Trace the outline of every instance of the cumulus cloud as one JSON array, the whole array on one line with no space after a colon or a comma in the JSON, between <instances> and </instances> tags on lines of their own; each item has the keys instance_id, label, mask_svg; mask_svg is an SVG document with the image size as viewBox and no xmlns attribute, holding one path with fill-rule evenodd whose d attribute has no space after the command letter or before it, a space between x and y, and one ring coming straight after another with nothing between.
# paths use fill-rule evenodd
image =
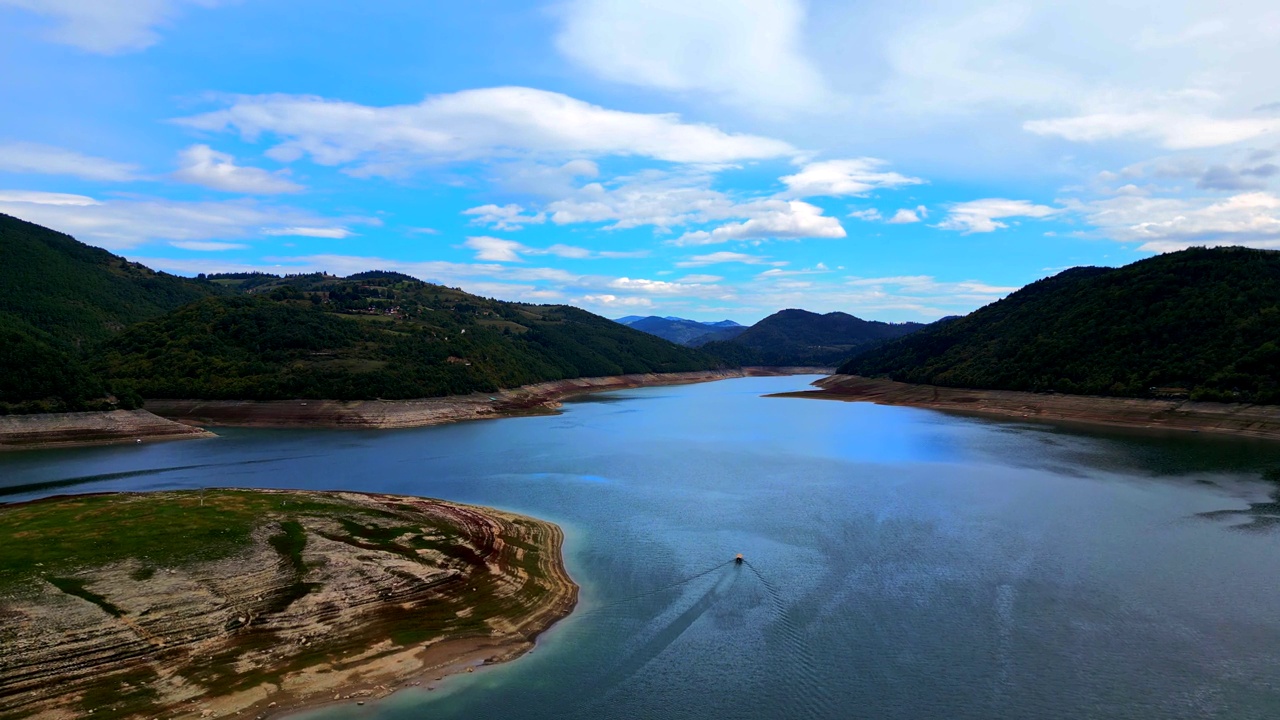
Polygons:
<instances>
[{"instance_id":1,"label":"cumulus cloud","mask_svg":"<svg viewBox=\"0 0 1280 720\"><path fill-rule=\"evenodd\" d=\"M322 224L333 222L308 211L241 200L222 202L185 202L151 198L99 199L81 195L27 191L0 191L0 212L68 233L87 243L115 250L130 248L154 241L219 241L247 238L265 234L304 234L308 230L338 231ZM342 223L373 222L365 218L342 218Z\"/></svg>"},{"instance_id":2,"label":"cumulus cloud","mask_svg":"<svg viewBox=\"0 0 1280 720\"><path fill-rule=\"evenodd\" d=\"M882 220L883 217L879 210L874 208L858 210L849 213L849 216L858 219L869 222L874 222Z\"/></svg>"},{"instance_id":3,"label":"cumulus cloud","mask_svg":"<svg viewBox=\"0 0 1280 720\"><path fill-rule=\"evenodd\" d=\"M72 150L34 143L0 143L0 171L16 173L33 173L71 176L88 180L115 182L127 182L142 179L136 165L85 155Z\"/></svg>"},{"instance_id":4,"label":"cumulus cloud","mask_svg":"<svg viewBox=\"0 0 1280 720\"><path fill-rule=\"evenodd\" d=\"M784 266L788 263L781 261L770 261L768 258L744 253L724 251L694 256L684 261L677 262L675 266L684 268L691 267L699 267L717 264L724 264L735 263L753 265L763 265Z\"/></svg>"},{"instance_id":5,"label":"cumulus cloud","mask_svg":"<svg viewBox=\"0 0 1280 720\"><path fill-rule=\"evenodd\" d=\"M846 231L836 218L824 215L821 208L802 201L793 200L781 204L746 221L724 225L709 231L695 231L686 233L671 243L682 246L716 244L736 240L765 239L846 238Z\"/></svg>"},{"instance_id":6,"label":"cumulus cloud","mask_svg":"<svg viewBox=\"0 0 1280 720\"><path fill-rule=\"evenodd\" d=\"M522 229L525 224L541 224L547 219L544 213L525 215L523 207L517 204L509 204L501 206L494 204L485 205L464 210L462 214L472 216L472 223L479 225L489 225L498 230L509 231Z\"/></svg>"},{"instance_id":7,"label":"cumulus cloud","mask_svg":"<svg viewBox=\"0 0 1280 720\"><path fill-rule=\"evenodd\" d=\"M47 37L52 41L77 47L90 52L109 55L141 50L155 44L159 39L157 28L173 20L179 14L181 5L215 6L219 0L0 0L0 5L20 8L52 18L56 24L47 31Z\"/></svg>"},{"instance_id":8,"label":"cumulus cloud","mask_svg":"<svg viewBox=\"0 0 1280 720\"><path fill-rule=\"evenodd\" d=\"M172 176L179 181L227 192L250 194L277 194L298 192L305 188L284 177L282 173L272 173L263 169L236 165L233 156L213 150L209 145L198 144L188 147L179 153L179 168Z\"/></svg>"},{"instance_id":9,"label":"cumulus cloud","mask_svg":"<svg viewBox=\"0 0 1280 720\"><path fill-rule=\"evenodd\" d=\"M642 3L614 2L610 0L572 0L561 7L564 24L555 42L560 52L589 71L610 81L683 93L702 92L760 114L820 106L833 100L823 78L802 52L805 8L801 0L703 0L693 4L676 0L652 0Z\"/></svg>"},{"instance_id":10,"label":"cumulus cloud","mask_svg":"<svg viewBox=\"0 0 1280 720\"><path fill-rule=\"evenodd\" d=\"M921 222L923 218L927 218L927 208L921 204L914 209L904 208L900 209L889 219L886 222L890 224L908 224Z\"/></svg>"},{"instance_id":11,"label":"cumulus cloud","mask_svg":"<svg viewBox=\"0 0 1280 720\"><path fill-rule=\"evenodd\" d=\"M863 157L859 158L831 160L809 163L803 166L798 173L782 177L781 181L788 187L788 194L795 197L832 196L861 196L877 189L899 187L924 183L921 179L882 170L888 163L881 159Z\"/></svg>"},{"instance_id":12,"label":"cumulus cloud","mask_svg":"<svg viewBox=\"0 0 1280 720\"><path fill-rule=\"evenodd\" d=\"M1062 209L1041 205L1037 205L1025 200L1012 200L1000 198L989 198L955 204L948 209L948 215L936 226L942 229L961 231L965 234L991 232L1009 225L998 220L1012 218L1044 218L1059 213Z\"/></svg>"},{"instance_id":13,"label":"cumulus cloud","mask_svg":"<svg viewBox=\"0 0 1280 720\"><path fill-rule=\"evenodd\" d=\"M237 97L229 108L177 120L179 124L206 131L236 131L252 142L267 134L282 140L267 154L287 162L307 155L321 165L355 165L353 173L394 174L427 163L483 158L579 155L644 157L678 163L721 163L788 156L795 150L786 142L753 135L727 133L709 125L684 122L675 114L645 114L606 109L562 94L525 87L495 87L430 96L418 104L379 107L317 97L279 94Z\"/></svg>"},{"instance_id":14,"label":"cumulus cloud","mask_svg":"<svg viewBox=\"0 0 1280 720\"><path fill-rule=\"evenodd\" d=\"M1140 249L1153 252L1170 252L1194 246L1240 245L1267 248L1280 248L1280 197L1268 192L1247 192L1220 200L1131 196L1123 196L1076 205L1073 209L1084 214L1087 220L1106 236L1123 242L1142 242Z\"/></svg>"}]
</instances>

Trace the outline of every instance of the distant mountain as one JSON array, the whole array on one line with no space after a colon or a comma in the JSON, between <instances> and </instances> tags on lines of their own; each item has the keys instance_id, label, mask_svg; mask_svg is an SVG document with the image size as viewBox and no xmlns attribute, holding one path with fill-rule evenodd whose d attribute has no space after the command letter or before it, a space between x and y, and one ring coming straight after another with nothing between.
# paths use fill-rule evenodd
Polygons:
<instances>
[{"instance_id":1,"label":"distant mountain","mask_svg":"<svg viewBox=\"0 0 1280 720\"><path fill-rule=\"evenodd\" d=\"M798 309L787 309L769 316L732 338L701 344L701 349L731 364L783 366L792 365L836 366L853 356L888 340L908 335L926 326L918 323L896 324L863 320L842 312L820 314Z\"/></svg>"},{"instance_id":2,"label":"distant mountain","mask_svg":"<svg viewBox=\"0 0 1280 720\"><path fill-rule=\"evenodd\" d=\"M682 345L694 346L714 340L730 339L741 333L746 328L730 320L707 323L675 317L666 317L650 316L646 317L628 316L617 321L637 330L651 334Z\"/></svg>"},{"instance_id":3,"label":"distant mountain","mask_svg":"<svg viewBox=\"0 0 1280 720\"><path fill-rule=\"evenodd\" d=\"M341 278L321 273L283 277L259 273L220 274L191 279L162 274L39 226L0 214L0 413L75 410L135 405L143 397L253 399L308 397L335 399L412 398L485 391L550 380L635 373L698 370L722 366L719 360L573 307L499 302L391 272L372 271Z\"/></svg>"},{"instance_id":4,"label":"distant mountain","mask_svg":"<svg viewBox=\"0 0 1280 720\"><path fill-rule=\"evenodd\" d=\"M1280 252L1239 248L1196 248L1154 257L1118 268L1077 267L1036 282L967 316L939 324L861 355L842 366L840 372L945 386L1127 396L1189 396L1193 399L1280 403Z\"/></svg>"}]
</instances>

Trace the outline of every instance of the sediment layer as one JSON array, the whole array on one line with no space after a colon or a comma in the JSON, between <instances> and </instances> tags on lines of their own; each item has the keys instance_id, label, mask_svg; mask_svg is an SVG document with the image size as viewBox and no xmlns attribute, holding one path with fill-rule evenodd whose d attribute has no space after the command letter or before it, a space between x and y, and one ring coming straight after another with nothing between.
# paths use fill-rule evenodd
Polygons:
<instances>
[{"instance_id":1,"label":"sediment layer","mask_svg":"<svg viewBox=\"0 0 1280 720\"><path fill-rule=\"evenodd\" d=\"M868 401L880 404L918 407L980 415L1100 425L1218 433L1280 440L1280 406L1199 402L1191 401L1066 395L994 390L979 390L910 384L850 375L833 375L813 383L819 390L785 393L779 396L852 401Z\"/></svg>"},{"instance_id":2,"label":"sediment layer","mask_svg":"<svg viewBox=\"0 0 1280 720\"><path fill-rule=\"evenodd\" d=\"M206 717L272 715L323 702L361 702L427 676L434 679L458 664L508 661L532 647L536 636L573 609L578 592L561 562L562 532L553 524L491 509L420 498L350 493L219 490L73 497L13 506L0 510L0 535L26 534L28 542L61 544L69 550L84 542L116 543L156 541L132 556L99 565L39 549L29 559L15 555L0 576L0 717L93 718ZM166 557L165 537L185 530L162 523L188 517L195 533L248 523L229 551L220 540L180 558ZM68 512L82 522L66 529L54 522ZM100 557L104 546L96 545L80 557Z\"/></svg>"}]
</instances>

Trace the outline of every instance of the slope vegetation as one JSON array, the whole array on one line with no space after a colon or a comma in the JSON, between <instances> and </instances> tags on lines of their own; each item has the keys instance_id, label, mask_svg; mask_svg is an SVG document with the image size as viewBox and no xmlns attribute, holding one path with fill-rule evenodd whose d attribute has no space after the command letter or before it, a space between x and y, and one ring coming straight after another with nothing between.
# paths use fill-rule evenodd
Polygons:
<instances>
[{"instance_id":1,"label":"slope vegetation","mask_svg":"<svg viewBox=\"0 0 1280 720\"><path fill-rule=\"evenodd\" d=\"M708 369L717 363L714 359L573 307L524 305L485 299L395 273L367 272L344 279L326 275L295 276L257 284L251 295L203 300L152 321L137 324L105 344L94 368L122 389L155 398L252 399L322 398L343 400L420 398L494 390L545 381L582 377Z\"/></svg>"},{"instance_id":2,"label":"slope vegetation","mask_svg":"<svg viewBox=\"0 0 1280 720\"><path fill-rule=\"evenodd\" d=\"M1189 396L1193 399L1266 403L1280 403L1280 253L1240 248L1194 249L1154 257L1117 269L1089 267L1072 269L1035 283L968 316L932 327L853 359L840 368L840 373L885 377L899 381L957 387L1129 396Z\"/></svg>"}]
</instances>

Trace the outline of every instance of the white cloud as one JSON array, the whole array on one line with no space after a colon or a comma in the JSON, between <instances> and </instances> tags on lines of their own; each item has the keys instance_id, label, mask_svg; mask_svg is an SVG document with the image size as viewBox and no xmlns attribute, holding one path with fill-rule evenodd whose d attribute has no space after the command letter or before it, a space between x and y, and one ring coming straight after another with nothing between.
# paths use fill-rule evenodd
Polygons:
<instances>
[{"instance_id":1,"label":"white cloud","mask_svg":"<svg viewBox=\"0 0 1280 720\"><path fill-rule=\"evenodd\" d=\"M652 307L654 303L650 298L629 296L619 296L611 294L598 294L594 295L588 295L578 298L575 302L591 306L591 305L609 308L623 307L630 308L645 308Z\"/></svg>"},{"instance_id":2,"label":"white cloud","mask_svg":"<svg viewBox=\"0 0 1280 720\"><path fill-rule=\"evenodd\" d=\"M517 204L509 204L501 206L494 204L485 205L464 210L461 214L473 216L472 223L480 225L489 225L498 230L508 231L522 229L525 224L540 224L546 221L545 213L539 213L531 215L524 215L524 208Z\"/></svg>"},{"instance_id":3,"label":"white cloud","mask_svg":"<svg viewBox=\"0 0 1280 720\"><path fill-rule=\"evenodd\" d=\"M156 29L177 17L181 4L192 4L211 7L217 4L217 0L0 0L0 6L6 5L20 8L53 18L58 23L46 33L50 40L99 54L115 54L145 49L160 40Z\"/></svg>"},{"instance_id":4,"label":"white cloud","mask_svg":"<svg viewBox=\"0 0 1280 720\"><path fill-rule=\"evenodd\" d=\"M1023 128L1035 134L1057 136L1070 141L1088 143L1130 137L1154 141L1169 149L1187 149L1212 147L1237 143L1280 131L1280 119L1270 118L1216 119L1199 115L1185 115L1167 112L1108 112L1069 117L1024 122Z\"/></svg>"},{"instance_id":5,"label":"white cloud","mask_svg":"<svg viewBox=\"0 0 1280 720\"><path fill-rule=\"evenodd\" d=\"M883 217L878 209L871 208L869 209L858 210L849 213L849 217L853 217L864 221L871 222L879 221L883 219Z\"/></svg>"},{"instance_id":6,"label":"white cloud","mask_svg":"<svg viewBox=\"0 0 1280 720\"><path fill-rule=\"evenodd\" d=\"M0 203L19 203L37 205L68 206L87 206L100 205L101 203L93 198L87 196L64 193L55 193L38 191L0 190Z\"/></svg>"},{"instance_id":7,"label":"white cloud","mask_svg":"<svg viewBox=\"0 0 1280 720\"><path fill-rule=\"evenodd\" d=\"M809 163L803 166L798 173L782 177L781 181L788 187L788 194L797 197L830 196L862 196L875 189L899 187L924 183L921 179L881 170L888 163L878 158L860 158L831 160Z\"/></svg>"},{"instance_id":8,"label":"white cloud","mask_svg":"<svg viewBox=\"0 0 1280 720\"><path fill-rule=\"evenodd\" d=\"M779 111L818 107L833 100L822 77L802 53L805 6L800 0L701 0L695 4L679 0L650 0L642 3L601 0L571 0L562 7L564 25L555 42L560 52L594 74L611 81L683 93L704 92L762 115Z\"/></svg>"},{"instance_id":9,"label":"white cloud","mask_svg":"<svg viewBox=\"0 0 1280 720\"><path fill-rule=\"evenodd\" d=\"M947 216L936 226L943 229L962 231L964 234L993 232L998 229L1008 227L1007 223L999 222L1000 219L1015 218L1043 218L1059 213L1063 209L1034 204L1025 200L1013 200L998 198L989 198L955 204L949 207Z\"/></svg>"},{"instance_id":10,"label":"white cloud","mask_svg":"<svg viewBox=\"0 0 1280 720\"><path fill-rule=\"evenodd\" d=\"M206 131L236 130L250 142L268 134L283 139L267 154L285 162L307 155L322 166L356 164L355 173L394 174L428 163L482 158L581 155L604 156L637 156L678 163L721 163L788 156L795 151L788 143L760 136L726 133L710 125L685 123L675 114L645 114L606 109L562 94L524 87L495 87L430 96L416 105L377 107L311 96L277 95L241 96L226 109L177 120L182 125Z\"/></svg>"},{"instance_id":11,"label":"white cloud","mask_svg":"<svg viewBox=\"0 0 1280 720\"><path fill-rule=\"evenodd\" d=\"M891 218L886 221L889 224L908 224L921 222L922 218L927 218L927 208L922 205L913 209L903 208L898 210Z\"/></svg>"},{"instance_id":12,"label":"white cloud","mask_svg":"<svg viewBox=\"0 0 1280 720\"><path fill-rule=\"evenodd\" d=\"M308 211L287 207L265 205L245 200L221 202L186 202L149 198L135 198L100 200L88 196L30 191L0 191L0 212L71 234L82 241L109 249L125 249L153 241L220 241L253 237L260 234L300 234L293 230L338 230L310 224L332 222ZM375 222L365 218L340 218L343 223ZM289 223L300 223L290 229Z\"/></svg>"},{"instance_id":13,"label":"white cloud","mask_svg":"<svg viewBox=\"0 0 1280 720\"><path fill-rule=\"evenodd\" d=\"M305 188L289 180L280 173L272 173L262 169L236 165L233 156L214 150L207 145L197 144L182 150L179 154L180 167L172 176L179 181L228 192L252 194L274 194L298 192Z\"/></svg>"},{"instance_id":14,"label":"white cloud","mask_svg":"<svg viewBox=\"0 0 1280 720\"><path fill-rule=\"evenodd\" d=\"M1239 245L1266 248L1280 248L1280 196L1266 192L1249 192L1235 195L1221 200L1122 196L1086 203L1078 203L1072 208L1078 211L1105 236L1124 242L1142 242L1140 249L1153 252L1170 252L1196 246Z\"/></svg>"},{"instance_id":15,"label":"white cloud","mask_svg":"<svg viewBox=\"0 0 1280 720\"><path fill-rule=\"evenodd\" d=\"M188 250L206 252L214 252L241 249L245 249L250 246L238 243L229 243L213 241L176 241L170 243L171 246Z\"/></svg>"},{"instance_id":16,"label":"white cloud","mask_svg":"<svg viewBox=\"0 0 1280 720\"><path fill-rule=\"evenodd\" d=\"M498 262L523 262L526 255L544 256L548 255L570 259L624 259L648 256L648 251L593 251L586 248L561 244L555 244L546 248L534 248L515 241L486 236L469 237L462 246L475 251L477 259Z\"/></svg>"},{"instance_id":17,"label":"white cloud","mask_svg":"<svg viewBox=\"0 0 1280 720\"><path fill-rule=\"evenodd\" d=\"M520 252L527 249L521 243L488 236L477 236L468 238L462 245L475 251L477 259L498 262L523 262Z\"/></svg>"},{"instance_id":18,"label":"white cloud","mask_svg":"<svg viewBox=\"0 0 1280 720\"><path fill-rule=\"evenodd\" d=\"M344 227L331 227L288 226L263 229L262 234L269 236L283 236L306 237L333 239L344 239L357 234Z\"/></svg>"},{"instance_id":19,"label":"white cloud","mask_svg":"<svg viewBox=\"0 0 1280 720\"><path fill-rule=\"evenodd\" d=\"M693 256L687 260L675 263L677 267L699 267L717 264L738 263L742 264L784 266L786 262L768 260L768 258L744 253L721 251L708 254Z\"/></svg>"},{"instance_id":20,"label":"white cloud","mask_svg":"<svg viewBox=\"0 0 1280 720\"><path fill-rule=\"evenodd\" d=\"M709 288L708 284L700 283L672 282L646 279L621 277L610 282L609 286L614 289L625 291L640 292L647 294L666 295L685 295Z\"/></svg>"},{"instance_id":21,"label":"white cloud","mask_svg":"<svg viewBox=\"0 0 1280 720\"><path fill-rule=\"evenodd\" d=\"M0 143L0 171L18 173L32 173L73 176L81 179L114 182L127 182L141 179L138 166L82 154L68 149L32 143Z\"/></svg>"},{"instance_id":22,"label":"white cloud","mask_svg":"<svg viewBox=\"0 0 1280 720\"><path fill-rule=\"evenodd\" d=\"M695 231L686 233L671 243L682 246L715 244L736 240L759 239L845 238L847 233L836 218L823 215L821 208L802 201L787 201L776 209L765 212L744 222L729 224L707 231Z\"/></svg>"},{"instance_id":23,"label":"white cloud","mask_svg":"<svg viewBox=\"0 0 1280 720\"><path fill-rule=\"evenodd\" d=\"M722 276L706 274L691 274L680 278L679 282L685 283L704 284L715 284L725 279Z\"/></svg>"}]
</instances>

